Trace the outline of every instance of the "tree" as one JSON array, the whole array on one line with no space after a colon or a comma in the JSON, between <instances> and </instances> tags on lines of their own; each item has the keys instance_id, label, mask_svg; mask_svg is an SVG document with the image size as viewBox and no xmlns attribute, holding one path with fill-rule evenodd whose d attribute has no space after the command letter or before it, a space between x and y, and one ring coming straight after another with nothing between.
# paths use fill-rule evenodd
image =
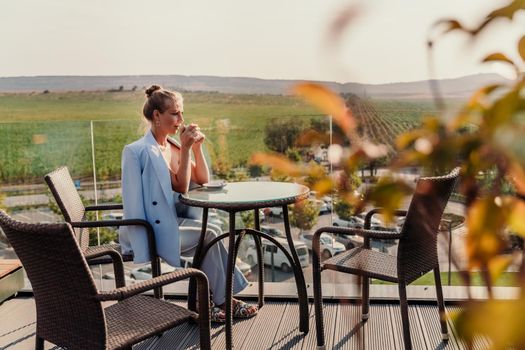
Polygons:
<instances>
[{"instance_id":1,"label":"tree","mask_svg":"<svg viewBox=\"0 0 525 350\"><path fill-rule=\"evenodd\" d=\"M299 228L301 232L310 230L314 227L317 222L318 217L319 213L319 208L313 200L307 199L294 204L291 208L290 222L292 226Z\"/></svg>"},{"instance_id":2,"label":"tree","mask_svg":"<svg viewBox=\"0 0 525 350\"><path fill-rule=\"evenodd\" d=\"M339 200L334 203L334 210L338 216L340 218L344 220L349 220L354 213L353 211L353 207L351 204L344 200Z\"/></svg>"},{"instance_id":3,"label":"tree","mask_svg":"<svg viewBox=\"0 0 525 350\"><path fill-rule=\"evenodd\" d=\"M298 137L304 128L304 124L301 120L281 119L277 119L273 118L268 122L265 128L265 134L264 141L269 150L284 154L286 150L294 146Z\"/></svg>"},{"instance_id":4,"label":"tree","mask_svg":"<svg viewBox=\"0 0 525 350\"><path fill-rule=\"evenodd\" d=\"M245 228L254 228L254 220L255 216L253 210L248 210L250 211L245 211L241 212L241 219L243 223Z\"/></svg>"}]
</instances>

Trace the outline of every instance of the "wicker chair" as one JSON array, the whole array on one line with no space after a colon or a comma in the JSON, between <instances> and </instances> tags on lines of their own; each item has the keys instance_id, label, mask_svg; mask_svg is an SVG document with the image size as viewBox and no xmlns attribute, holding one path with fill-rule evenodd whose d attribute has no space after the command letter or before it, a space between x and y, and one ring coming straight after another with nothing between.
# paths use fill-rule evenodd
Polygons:
<instances>
[{"instance_id":1,"label":"wicker chair","mask_svg":"<svg viewBox=\"0 0 525 350\"><path fill-rule=\"evenodd\" d=\"M187 278L193 278L198 282L199 300L209 300L209 295L207 278L201 271L194 269L182 269L139 283L109 291L98 292L87 263L69 223L55 224L32 224L15 221L0 209L0 224L26 271L32 286L37 309L36 349L44 349L44 340L69 349L131 349L132 345L152 336L163 332L188 320L197 321L200 328L200 348L210 349L210 324L208 303L199 303L199 315L175 304L140 294L145 291ZM123 263L120 255L114 254L118 274L124 276ZM104 308L102 301L119 301Z\"/></svg>"},{"instance_id":2,"label":"wicker chair","mask_svg":"<svg viewBox=\"0 0 525 350\"><path fill-rule=\"evenodd\" d=\"M444 176L420 178L417 183L414 195L407 211L397 210L396 215L406 217L400 233L384 231L369 230L372 216L381 210L375 209L367 213L364 230L359 229L332 227L324 227L317 230L314 235L313 242L313 267L314 299L316 320L317 344L318 348L324 348L325 341L322 309L321 278L321 270L330 270L362 276L362 320L366 321L369 316L369 278L373 278L396 283L398 284L403 330L403 338L406 349L412 349L410 335L406 286L414 281L424 274L433 270L434 274L440 319L442 336L444 340L448 340L448 335L437 253L437 235L442 215L459 175L459 168ZM320 258L320 237L323 232L352 235L356 234L364 237L364 245L348 250L321 263ZM370 239L399 239L397 257L370 249Z\"/></svg>"},{"instance_id":3,"label":"wicker chair","mask_svg":"<svg viewBox=\"0 0 525 350\"><path fill-rule=\"evenodd\" d=\"M139 225L145 227L148 237L148 241L151 259L152 273L153 278L161 275L160 260L157 254L153 229L147 220L137 219L91 221L86 221L86 212L91 211L124 209L122 204L106 204L89 206L85 207L75 186L67 167L63 166L46 175L44 177L64 217L64 220L72 225L76 237L89 265L107 264L113 261L108 255L102 257L98 252L105 251L109 248L114 250L121 254L123 261L133 261L133 256L128 254L122 254L120 244L109 244L98 246L89 246L89 228L98 227L115 227L129 225ZM157 298L162 298L163 294L161 288L155 288L154 293ZM118 284L117 287L123 286Z\"/></svg>"}]
</instances>

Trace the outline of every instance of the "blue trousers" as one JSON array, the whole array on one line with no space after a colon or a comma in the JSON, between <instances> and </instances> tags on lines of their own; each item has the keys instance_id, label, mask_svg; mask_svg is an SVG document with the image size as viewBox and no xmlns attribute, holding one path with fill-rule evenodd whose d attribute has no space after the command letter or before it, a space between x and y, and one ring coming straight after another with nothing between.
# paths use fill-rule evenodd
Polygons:
<instances>
[{"instance_id":1,"label":"blue trousers","mask_svg":"<svg viewBox=\"0 0 525 350\"><path fill-rule=\"evenodd\" d=\"M212 294L212 299L215 305L221 305L225 302L226 290L227 251L222 240L209 249L201 264L201 270L208 276L210 290ZM201 231L201 221L193 219L181 219L179 226L181 253L184 256L193 256L197 247ZM236 294L245 289L249 284L245 277L239 269L235 266L233 281L233 293ZM207 230L204 241L206 245L222 233L221 227L208 223Z\"/></svg>"}]
</instances>

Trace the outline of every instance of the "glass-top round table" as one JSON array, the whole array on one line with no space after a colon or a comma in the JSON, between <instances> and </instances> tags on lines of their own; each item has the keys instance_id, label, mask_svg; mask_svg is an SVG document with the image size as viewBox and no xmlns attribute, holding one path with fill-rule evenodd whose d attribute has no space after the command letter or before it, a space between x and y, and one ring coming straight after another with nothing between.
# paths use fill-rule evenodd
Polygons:
<instances>
[{"instance_id":1,"label":"glass-top round table","mask_svg":"<svg viewBox=\"0 0 525 350\"><path fill-rule=\"evenodd\" d=\"M263 282L264 272L263 255L261 245L261 238L265 238L281 249L289 261L294 273L298 294L300 315L299 328L301 332L307 333L309 329L308 310L308 302L305 281L298 256L295 250L291 233L288 214L288 205L306 199L309 195L310 190L306 186L294 183L259 181L252 181L248 182L235 182L227 183L223 186L199 187L193 189L179 197L180 202L187 205L203 208L202 228L200 237L193 261L193 267L199 268L203 258L210 247L225 238L229 238L226 284L226 320L225 324L227 349L233 349L232 330L232 300L233 296L232 287L235 262L240 242L245 234L251 234L254 238L257 252L259 273L259 308L264 305ZM259 209L267 207L282 207L285 232L288 247L284 247L281 243L274 238L260 231L259 216ZM208 208L220 209L229 212L229 232L221 235L204 247L204 239L207 229ZM255 220L254 219L255 229L235 229L235 214L240 211L254 210ZM195 283L190 281L190 288L188 298L189 309L196 310L195 304L196 288Z\"/></svg>"},{"instance_id":2,"label":"glass-top round table","mask_svg":"<svg viewBox=\"0 0 525 350\"><path fill-rule=\"evenodd\" d=\"M239 182L225 183L224 187L200 187L193 189L187 193L181 195L180 199L184 204L206 208L214 208L228 211L233 210L237 211L276 206L280 206L284 204L290 204L299 201L308 197L309 192L309 188L303 185L294 183L259 181L253 181L249 182Z\"/></svg>"}]
</instances>

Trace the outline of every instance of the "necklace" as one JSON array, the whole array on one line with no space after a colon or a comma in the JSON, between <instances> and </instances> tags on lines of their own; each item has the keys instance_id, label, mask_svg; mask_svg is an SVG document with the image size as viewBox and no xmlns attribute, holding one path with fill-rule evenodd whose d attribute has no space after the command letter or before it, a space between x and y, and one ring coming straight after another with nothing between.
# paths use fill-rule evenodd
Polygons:
<instances>
[{"instance_id":1,"label":"necklace","mask_svg":"<svg viewBox=\"0 0 525 350\"><path fill-rule=\"evenodd\" d=\"M169 145L170 144L166 144L165 146L158 144L159 147L161 151L164 151L162 152L166 151L166 150Z\"/></svg>"}]
</instances>

